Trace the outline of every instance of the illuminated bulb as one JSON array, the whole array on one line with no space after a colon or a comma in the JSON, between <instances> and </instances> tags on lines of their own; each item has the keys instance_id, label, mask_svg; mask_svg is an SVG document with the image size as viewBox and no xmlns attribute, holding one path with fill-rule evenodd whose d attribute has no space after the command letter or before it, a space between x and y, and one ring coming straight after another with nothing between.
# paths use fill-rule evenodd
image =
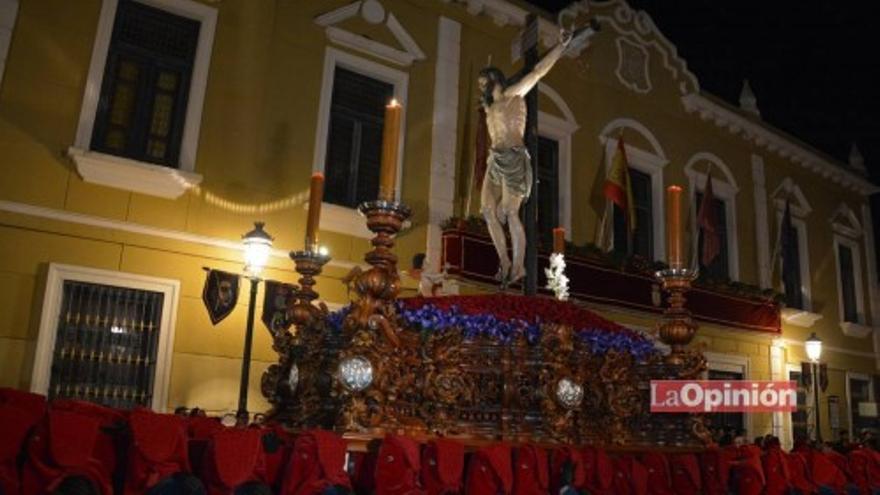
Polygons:
<instances>
[{"instance_id":1,"label":"illuminated bulb","mask_svg":"<svg viewBox=\"0 0 880 495\"><path fill-rule=\"evenodd\" d=\"M329 253L329 251L327 247L325 246L320 246L318 250L318 251L321 256L327 256Z\"/></svg>"}]
</instances>

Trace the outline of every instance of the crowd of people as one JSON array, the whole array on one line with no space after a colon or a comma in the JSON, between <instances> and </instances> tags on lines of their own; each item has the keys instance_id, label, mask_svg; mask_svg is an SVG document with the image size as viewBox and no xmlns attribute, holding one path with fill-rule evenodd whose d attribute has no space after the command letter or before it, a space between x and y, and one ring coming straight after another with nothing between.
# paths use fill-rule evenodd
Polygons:
<instances>
[{"instance_id":1,"label":"crowd of people","mask_svg":"<svg viewBox=\"0 0 880 495\"><path fill-rule=\"evenodd\" d=\"M461 493L479 495L597 494L602 495L727 495L850 494L869 495L880 492L880 456L876 449L876 436L863 431L855 442L843 431L836 442L817 444L799 438L790 452L783 449L778 438L768 434L747 442L744 431L716 430L714 444L696 452L671 448L634 450L597 446L511 444L506 442L466 444L452 439L436 438L421 442L409 437L390 434L365 444L351 445L337 433L316 429L293 433L257 414L249 423L244 415L229 414L212 418L202 409L179 408L172 414L159 414L146 409L124 411L73 400L48 401L40 395L0 388L0 495L24 494L97 495L125 494L300 495L343 493L388 495L445 494Z\"/></svg>"}]
</instances>

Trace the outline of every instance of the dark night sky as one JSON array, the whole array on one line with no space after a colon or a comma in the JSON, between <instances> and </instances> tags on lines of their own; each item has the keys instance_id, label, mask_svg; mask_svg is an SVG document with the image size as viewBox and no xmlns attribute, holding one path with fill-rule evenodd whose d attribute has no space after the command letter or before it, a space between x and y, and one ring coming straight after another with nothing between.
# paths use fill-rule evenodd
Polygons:
<instances>
[{"instance_id":1,"label":"dark night sky","mask_svg":"<svg viewBox=\"0 0 880 495\"><path fill-rule=\"evenodd\" d=\"M880 16L871 11L871 2L840 1L744 0L737 1L689 0L628 0L631 6L649 13L660 30L677 48L699 80L702 89L737 105L743 78L749 79L765 121L796 136L805 142L845 162L852 141L857 142L874 182L880 183L880 45L877 39ZM550 12L555 12L569 4L571 0L528 0Z\"/></svg>"}]
</instances>

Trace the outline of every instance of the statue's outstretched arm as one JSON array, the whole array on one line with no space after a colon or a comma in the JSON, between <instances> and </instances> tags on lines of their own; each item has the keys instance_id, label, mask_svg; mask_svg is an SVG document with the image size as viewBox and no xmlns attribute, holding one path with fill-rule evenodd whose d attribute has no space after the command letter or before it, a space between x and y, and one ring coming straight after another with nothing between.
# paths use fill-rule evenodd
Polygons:
<instances>
[{"instance_id":1,"label":"statue's outstretched arm","mask_svg":"<svg viewBox=\"0 0 880 495\"><path fill-rule=\"evenodd\" d=\"M524 96L535 87L540 80L545 76L559 59L565 51L571 40L571 33L567 31L561 31L561 41L542 58L535 66L533 70L517 82L505 89L504 94L507 96Z\"/></svg>"}]
</instances>

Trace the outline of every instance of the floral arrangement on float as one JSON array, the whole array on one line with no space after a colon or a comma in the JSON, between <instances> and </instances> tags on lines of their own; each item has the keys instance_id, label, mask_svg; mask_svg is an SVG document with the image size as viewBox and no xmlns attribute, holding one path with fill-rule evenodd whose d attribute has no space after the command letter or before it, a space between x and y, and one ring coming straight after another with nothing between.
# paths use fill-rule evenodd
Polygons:
<instances>
[{"instance_id":1,"label":"floral arrangement on float","mask_svg":"<svg viewBox=\"0 0 880 495\"><path fill-rule=\"evenodd\" d=\"M466 339L484 338L503 344L508 344L520 338L533 345L540 341L544 325L568 326L592 354L602 355L611 350L630 354L639 361L643 361L658 352L652 340L640 333L600 317L594 313L573 303L548 298L501 294L483 295L402 298L397 301L397 313L404 327L424 332L438 333L459 330ZM328 320L332 328L341 332L343 322L352 308L347 306L329 315Z\"/></svg>"}]
</instances>

